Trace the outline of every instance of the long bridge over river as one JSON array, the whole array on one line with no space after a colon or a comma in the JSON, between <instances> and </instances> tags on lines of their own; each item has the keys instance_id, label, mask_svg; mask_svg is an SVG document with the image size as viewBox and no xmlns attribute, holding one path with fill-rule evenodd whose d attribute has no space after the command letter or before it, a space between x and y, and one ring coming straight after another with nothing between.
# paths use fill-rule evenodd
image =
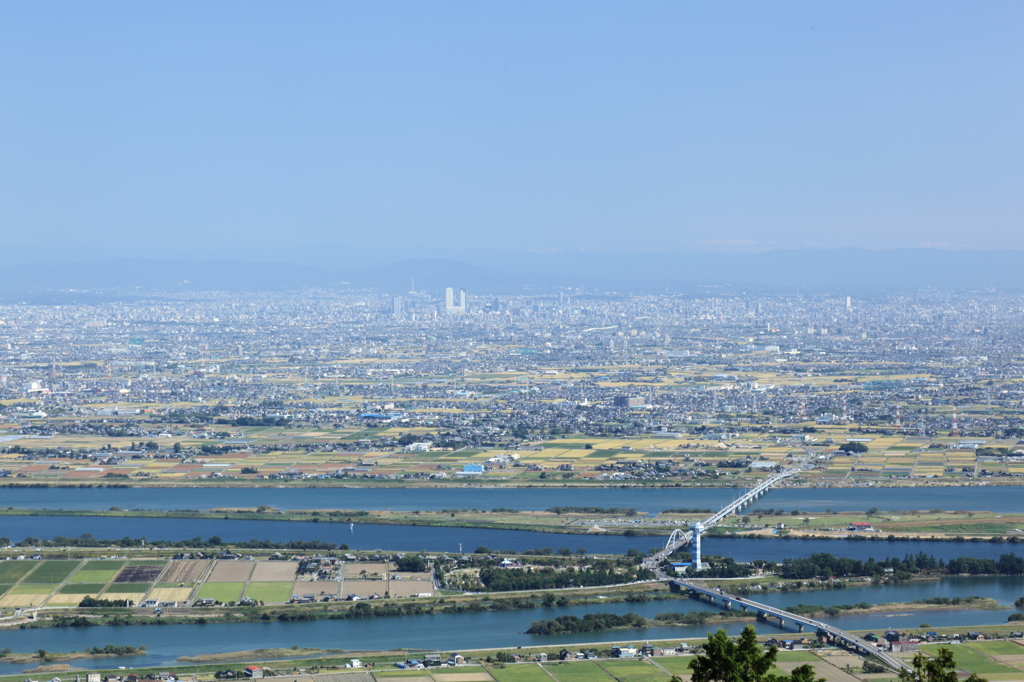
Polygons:
<instances>
[{"instance_id":1,"label":"long bridge over river","mask_svg":"<svg viewBox=\"0 0 1024 682\"><path fill-rule=\"evenodd\" d=\"M664 548L651 556L643 563L646 568L654 568L663 560L677 550L693 542L694 548L694 567L699 569L701 564L700 545L700 537L703 532L713 527L729 516L735 513L762 495L773 486L782 480L799 473L808 465L806 460L796 466L773 475L762 481L713 515L703 521L692 524L689 530L675 529L669 538Z\"/></svg>"},{"instance_id":2,"label":"long bridge over river","mask_svg":"<svg viewBox=\"0 0 1024 682\"><path fill-rule=\"evenodd\" d=\"M877 645L862 638L825 623L803 616L727 593L720 589L707 587L691 580L675 580L671 582L675 588L688 590L693 598L706 600L727 610L739 609L743 611L754 611L760 620L777 619L781 628L788 624L802 632L809 628L814 630L817 636L834 642L859 653L876 657L885 666L897 672L912 669L908 664L884 651Z\"/></svg>"}]
</instances>

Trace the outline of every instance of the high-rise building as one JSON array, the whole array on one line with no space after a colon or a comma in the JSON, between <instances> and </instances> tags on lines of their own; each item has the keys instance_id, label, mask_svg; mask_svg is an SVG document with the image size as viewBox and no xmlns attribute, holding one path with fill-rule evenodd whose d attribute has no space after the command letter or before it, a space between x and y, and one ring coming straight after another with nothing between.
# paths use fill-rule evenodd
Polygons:
<instances>
[{"instance_id":1,"label":"high-rise building","mask_svg":"<svg viewBox=\"0 0 1024 682\"><path fill-rule=\"evenodd\" d=\"M458 290L458 303L455 302L455 290L449 286L446 290L445 301L445 309L448 314L462 314L467 312L466 292L463 288Z\"/></svg>"},{"instance_id":2,"label":"high-rise building","mask_svg":"<svg viewBox=\"0 0 1024 682\"><path fill-rule=\"evenodd\" d=\"M400 318L404 317L404 302L402 296L394 296L392 302L392 315L396 318Z\"/></svg>"}]
</instances>

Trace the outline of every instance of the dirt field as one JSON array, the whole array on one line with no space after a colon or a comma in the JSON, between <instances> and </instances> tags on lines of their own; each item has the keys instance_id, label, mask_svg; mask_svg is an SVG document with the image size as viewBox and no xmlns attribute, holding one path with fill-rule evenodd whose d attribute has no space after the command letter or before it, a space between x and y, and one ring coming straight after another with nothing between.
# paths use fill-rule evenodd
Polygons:
<instances>
[{"instance_id":1,"label":"dirt field","mask_svg":"<svg viewBox=\"0 0 1024 682\"><path fill-rule=\"evenodd\" d=\"M354 594L361 597L368 597L375 593L383 597L387 589L388 582L384 581L345 580L342 586L342 597L346 597L350 594ZM298 590L298 583L296 587Z\"/></svg>"},{"instance_id":2,"label":"dirt field","mask_svg":"<svg viewBox=\"0 0 1024 682\"><path fill-rule=\"evenodd\" d=\"M248 580L254 566L254 562L248 561L217 561L206 582L221 583L234 582L232 583L244 582Z\"/></svg>"},{"instance_id":3,"label":"dirt field","mask_svg":"<svg viewBox=\"0 0 1024 682\"><path fill-rule=\"evenodd\" d=\"M490 682L494 679L488 674L481 671L476 673L460 673L438 674L432 675L437 682Z\"/></svg>"},{"instance_id":4,"label":"dirt field","mask_svg":"<svg viewBox=\"0 0 1024 682\"><path fill-rule=\"evenodd\" d=\"M295 581L292 588L292 594L296 595L313 594L319 597L326 595L340 595L340 581Z\"/></svg>"},{"instance_id":5,"label":"dirt field","mask_svg":"<svg viewBox=\"0 0 1024 682\"><path fill-rule=\"evenodd\" d=\"M123 569L116 577L113 582L118 583L146 583L155 582L164 569L164 566L139 565L129 565Z\"/></svg>"},{"instance_id":6,"label":"dirt field","mask_svg":"<svg viewBox=\"0 0 1024 682\"><path fill-rule=\"evenodd\" d=\"M182 601L186 601L192 592L192 588L155 588L150 593L150 598L160 600L161 602Z\"/></svg>"},{"instance_id":7,"label":"dirt field","mask_svg":"<svg viewBox=\"0 0 1024 682\"><path fill-rule=\"evenodd\" d=\"M424 593L433 594L434 588L432 581L424 580L392 580L387 583L387 588L392 598L413 596L417 594Z\"/></svg>"},{"instance_id":8,"label":"dirt field","mask_svg":"<svg viewBox=\"0 0 1024 682\"><path fill-rule=\"evenodd\" d=\"M287 561L262 561L257 563L250 579L254 582L275 582L290 581L294 580L298 563Z\"/></svg>"},{"instance_id":9,"label":"dirt field","mask_svg":"<svg viewBox=\"0 0 1024 682\"><path fill-rule=\"evenodd\" d=\"M393 566L389 564L381 563L346 563L345 568L345 577L359 579L362 571L365 571L367 576L371 576L374 574L380 574L381 576L390 571Z\"/></svg>"},{"instance_id":10,"label":"dirt field","mask_svg":"<svg viewBox=\"0 0 1024 682\"><path fill-rule=\"evenodd\" d=\"M197 561L193 560L178 560L171 563L168 567L162 582L169 583L197 582L202 576L209 562L202 560Z\"/></svg>"}]
</instances>

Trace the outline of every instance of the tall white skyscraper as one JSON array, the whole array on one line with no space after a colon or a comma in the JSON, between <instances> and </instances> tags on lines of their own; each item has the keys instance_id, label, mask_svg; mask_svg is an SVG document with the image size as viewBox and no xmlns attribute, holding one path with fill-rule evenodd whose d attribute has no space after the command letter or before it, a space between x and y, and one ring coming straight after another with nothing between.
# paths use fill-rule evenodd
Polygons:
<instances>
[{"instance_id":1,"label":"tall white skyscraper","mask_svg":"<svg viewBox=\"0 0 1024 682\"><path fill-rule=\"evenodd\" d=\"M462 314L467 312L466 293L465 289L459 289L458 294L458 303L455 302L455 291L452 287L447 287L445 297L445 309L448 314Z\"/></svg>"}]
</instances>

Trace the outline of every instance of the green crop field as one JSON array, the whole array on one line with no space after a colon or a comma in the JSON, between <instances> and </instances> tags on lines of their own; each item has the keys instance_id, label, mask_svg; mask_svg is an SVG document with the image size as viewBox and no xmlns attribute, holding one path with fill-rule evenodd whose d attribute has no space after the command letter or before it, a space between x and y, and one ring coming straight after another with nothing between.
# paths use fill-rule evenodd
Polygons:
<instances>
[{"instance_id":1,"label":"green crop field","mask_svg":"<svg viewBox=\"0 0 1024 682\"><path fill-rule=\"evenodd\" d=\"M19 580L35 567L35 563L24 561L4 561L0 563L0 583L13 583Z\"/></svg>"},{"instance_id":2,"label":"green crop field","mask_svg":"<svg viewBox=\"0 0 1024 682\"><path fill-rule=\"evenodd\" d=\"M245 593L245 596L257 601L268 602L285 602L289 600L292 594L292 589L293 583L289 582L262 582L258 583L250 583Z\"/></svg>"},{"instance_id":3,"label":"green crop field","mask_svg":"<svg viewBox=\"0 0 1024 682\"><path fill-rule=\"evenodd\" d=\"M966 646L972 649L988 655L1013 655L1024 656L1024 646L1007 641L993 641L991 642L972 642Z\"/></svg>"},{"instance_id":4,"label":"green crop field","mask_svg":"<svg viewBox=\"0 0 1024 682\"><path fill-rule=\"evenodd\" d=\"M106 589L106 594L113 594L117 593L121 594L140 593L147 592L151 586L149 583L114 583Z\"/></svg>"},{"instance_id":5,"label":"green crop field","mask_svg":"<svg viewBox=\"0 0 1024 682\"><path fill-rule=\"evenodd\" d=\"M30 574L24 581L28 583L60 583L67 579L75 569L79 566L80 562L76 560L72 561L50 560L41 562L37 569Z\"/></svg>"},{"instance_id":6,"label":"green crop field","mask_svg":"<svg viewBox=\"0 0 1024 682\"><path fill-rule=\"evenodd\" d=\"M537 665L533 663L523 663L519 664L508 665L504 668L489 668L488 671L498 682L552 682L551 677Z\"/></svg>"},{"instance_id":7,"label":"green crop field","mask_svg":"<svg viewBox=\"0 0 1024 682\"><path fill-rule=\"evenodd\" d=\"M805 662L812 663L820 661L816 655L809 651L779 651L777 659L778 662Z\"/></svg>"},{"instance_id":8,"label":"green crop field","mask_svg":"<svg viewBox=\"0 0 1024 682\"><path fill-rule=\"evenodd\" d=\"M1019 675L1020 671L1015 668L997 662L982 653L967 646L955 646L953 647L944 647L952 650L957 667L980 675L991 674L1014 673ZM928 645L920 647L921 651L930 655L935 655L940 647L939 645Z\"/></svg>"},{"instance_id":9,"label":"green crop field","mask_svg":"<svg viewBox=\"0 0 1024 682\"><path fill-rule=\"evenodd\" d=\"M115 576L122 566L123 562L107 562L87 562L83 568L74 573L70 580L79 583L107 583ZM103 568L95 566L95 564L110 564L112 563L116 566L109 568Z\"/></svg>"},{"instance_id":10,"label":"green crop field","mask_svg":"<svg viewBox=\"0 0 1024 682\"><path fill-rule=\"evenodd\" d=\"M20 585L16 585L10 590L10 594L14 595L19 594L49 594L58 586L53 584L22 584Z\"/></svg>"},{"instance_id":11,"label":"green crop field","mask_svg":"<svg viewBox=\"0 0 1024 682\"><path fill-rule=\"evenodd\" d=\"M589 662L560 663L544 665L544 668L560 682L611 682L613 678L595 663Z\"/></svg>"},{"instance_id":12,"label":"green crop field","mask_svg":"<svg viewBox=\"0 0 1024 682\"><path fill-rule=\"evenodd\" d=\"M599 664L605 671L621 682L667 682L670 676L649 662L642 659L630 659L614 661L603 661Z\"/></svg>"},{"instance_id":13,"label":"green crop field","mask_svg":"<svg viewBox=\"0 0 1024 682\"><path fill-rule=\"evenodd\" d=\"M689 662L694 659L692 656L670 658L668 657L659 658L656 663L671 673L677 675L687 675L691 673L689 666Z\"/></svg>"},{"instance_id":14,"label":"green crop field","mask_svg":"<svg viewBox=\"0 0 1024 682\"><path fill-rule=\"evenodd\" d=\"M241 596L245 583L204 583L199 590L198 598L210 599L214 599L223 603L237 601Z\"/></svg>"},{"instance_id":15,"label":"green crop field","mask_svg":"<svg viewBox=\"0 0 1024 682\"><path fill-rule=\"evenodd\" d=\"M58 591L63 594L99 594L103 589L106 584L66 584Z\"/></svg>"},{"instance_id":16,"label":"green crop field","mask_svg":"<svg viewBox=\"0 0 1024 682\"><path fill-rule=\"evenodd\" d=\"M110 570L114 571L118 570L124 566L125 562L121 560L90 560L83 566L82 570Z\"/></svg>"}]
</instances>

